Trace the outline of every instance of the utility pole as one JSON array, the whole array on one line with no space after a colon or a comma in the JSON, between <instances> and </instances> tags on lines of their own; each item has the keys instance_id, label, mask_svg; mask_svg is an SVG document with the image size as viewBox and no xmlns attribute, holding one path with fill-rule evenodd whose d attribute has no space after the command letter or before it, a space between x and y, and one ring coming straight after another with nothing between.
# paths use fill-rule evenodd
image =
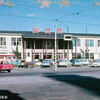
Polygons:
<instances>
[{"instance_id":1,"label":"utility pole","mask_svg":"<svg viewBox=\"0 0 100 100\"><path fill-rule=\"evenodd\" d=\"M69 40L68 42L67 46L68 44L67 49L67 57L69 61ZM69 27L67 25L67 33L69 33Z\"/></svg>"},{"instance_id":2,"label":"utility pole","mask_svg":"<svg viewBox=\"0 0 100 100\"><path fill-rule=\"evenodd\" d=\"M56 28L56 24L55 26L55 63L54 66L56 72L57 70L57 35Z\"/></svg>"}]
</instances>

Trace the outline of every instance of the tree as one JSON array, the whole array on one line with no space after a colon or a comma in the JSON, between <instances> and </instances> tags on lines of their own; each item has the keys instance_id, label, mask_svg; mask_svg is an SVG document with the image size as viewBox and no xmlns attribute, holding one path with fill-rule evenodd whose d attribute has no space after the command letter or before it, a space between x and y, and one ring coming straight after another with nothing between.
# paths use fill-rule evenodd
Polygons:
<instances>
[{"instance_id":1,"label":"tree","mask_svg":"<svg viewBox=\"0 0 100 100\"><path fill-rule=\"evenodd\" d=\"M21 55L19 51L18 52L18 47L17 45L15 50L12 48L14 54L16 55L17 59L19 59Z\"/></svg>"}]
</instances>

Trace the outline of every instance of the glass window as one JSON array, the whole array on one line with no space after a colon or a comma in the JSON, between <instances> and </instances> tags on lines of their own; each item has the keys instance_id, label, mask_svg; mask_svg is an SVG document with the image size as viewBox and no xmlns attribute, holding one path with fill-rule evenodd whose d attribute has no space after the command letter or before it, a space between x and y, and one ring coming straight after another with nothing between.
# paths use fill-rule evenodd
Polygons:
<instances>
[{"instance_id":1,"label":"glass window","mask_svg":"<svg viewBox=\"0 0 100 100\"><path fill-rule=\"evenodd\" d=\"M72 40L73 46L75 46L75 39Z\"/></svg>"},{"instance_id":2,"label":"glass window","mask_svg":"<svg viewBox=\"0 0 100 100\"><path fill-rule=\"evenodd\" d=\"M90 40L90 47L93 47L94 45L94 40Z\"/></svg>"},{"instance_id":3,"label":"glass window","mask_svg":"<svg viewBox=\"0 0 100 100\"><path fill-rule=\"evenodd\" d=\"M80 44L81 40L79 39L77 39L77 46L81 46L81 42Z\"/></svg>"},{"instance_id":4,"label":"glass window","mask_svg":"<svg viewBox=\"0 0 100 100\"><path fill-rule=\"evenodd\" d=\"M17 45L21 45L21 38L18 37L17 40Z\"/></svg>"},{"instance_id":5,"label":"glass window","mask_svg":"<svg viewBox=\"0 0 100 100\"><path fill-rule=\"evenodd\" d=\"M16 45L16 39L17 38L13 37L11 39L11 45Z\"/></svg>"},{"instance_id":6,"label":"glass window","mask_svg":"<svg viewBox=\"0 0 100 100\"><path fill-rule=\"evenodd\" d=\"M85 46L89 46L89 40L87 38L85 41Z\"/></svg>"},{"instance_id":7,"label":"glass window","mask_svg":"<svg viewBox=\"0 0 100 100\"><path fill-rule=\"evenodd\" d=\"M98 47L100 47L100 40L98 40Z\"/></svg>"},{"instance_id":8,"label":"glass window","mask_svg":"<svg viewBox=\"0 0 100 100\"><path fill-rule=\"evenodd\" d=\"M1 37L1 45L6 45L6 37Z\"/></svg>"},{"instance_id":9,"label":"glass window","mask_svg":"<svg viewBox=\"0 0 100 100\"><path fill-rule=\"evenodd\" d=\"M0 37L0 45L6 45L6 37Z\"/></svg>"}]
</instances>

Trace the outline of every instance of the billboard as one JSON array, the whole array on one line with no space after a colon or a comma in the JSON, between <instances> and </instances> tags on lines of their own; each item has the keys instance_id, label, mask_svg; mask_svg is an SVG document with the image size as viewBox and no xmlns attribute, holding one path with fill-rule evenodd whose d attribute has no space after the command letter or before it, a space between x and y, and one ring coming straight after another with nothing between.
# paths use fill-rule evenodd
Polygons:
<instances>
[{"instance_id":1,"label":"billboard","mask_svg":"<svg viewBox=\"0 0 100 100\"><path fill-rule=\"evenodd\" d=\"M64 40L67 41L72 41L72 35L68 34L64 34Z\"/></svg>"}]
</instances>

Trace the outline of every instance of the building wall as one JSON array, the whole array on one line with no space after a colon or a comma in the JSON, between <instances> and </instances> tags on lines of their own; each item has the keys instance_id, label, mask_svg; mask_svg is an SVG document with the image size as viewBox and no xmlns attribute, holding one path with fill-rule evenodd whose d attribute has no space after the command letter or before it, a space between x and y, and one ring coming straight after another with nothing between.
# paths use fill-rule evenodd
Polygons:
<instances>
[{"instance_id":1,"label":"building wall","mask_svg":"<svg viewBox=\"0 0 100 100\"><path fill-rule=\"evenodd\" d=\"M100 40L100 38L94 37L79 37L78 39L82 40L81 41L81 46L77 46L77 53L81 53L81 49L80 51L81 48L85 53L86 48L85 43L86 38L88 40L92 40L90 39L94 40L94 46L92 47L88 46L89 52L90 53L94 53L94 59L99 58L100 58L100 47L98 47L98 40ZM73 53L75 53L75 46L73 46Z\"/></svg>"},{"instance_id":2,"label":"building wall","mask_svg":"<svg viewBox=\"0 0 100 100\"><path fill-rule=\"evenodd\" d=\"M21 40L21 44L22 45L18 46L18 49L21 54L21 59L25 58L23 56L25 53L25 56L26 54L25 59L27 58L29 60L30 58L30 60L34 59L34 54L35 54L37 58L42 59L44 59L46 55L47 56L50 56L52 60L53 58L54 60L54 40L52 39L53 40L49 39L50 40L46 39L41 39L42 46L41 49L40 49L35 48L34 50L34 40L35 40L34 38L28 39L27 40L32 41L28 44L30 45L29 47L31 48L24 48L26 47L25 45L27 44L24 44L24 41L26 41L26 39L21 36L23 35L17 34L12 34L14 35L10 34L8 35L4 34L0 34L0 37L6 37L6 46L4 46L4 47L0 45L0 54L6 53L7 54L11 54L12 52L12 48L15 49L16 49L16 46L12 46L11 43L11 38L14 37L20 37L22 41ZM99 58L100 58L100 47L98 47L98 40L100 40L100 37L94 36L96 37L90 36L76 36L78 40L79 38L81 41L81 45L79 46L77 46L77 53L80 53L81 55L81 50L80 50L81 48L84 52L86 50L85 41L86 39L90 40L90 39L94 40L94 46L92 47L89 46L88 49L89 49L89 53L93 53L94 55L94 59ZM58 59L61 59L69 57L69 59L72 59L72 53L76 53L75 46L73 46L73 50L71 47L68 52L67 42L65 43L65 47L62 39L61 42L63 44L59 44L61 45L61 48L57 47L60 49L57 50L58 54L56 55L58 55ZM51 44L47 44L51 46L52 47L47 47L47 50L46 47L46 40L49 41L51 41ZM37 41L39 40L37 37ZM4 48L1 48L2 47Z\"/></svg>"},{"instance_id":3,"label":"building wall","mask_svg":"<svg viewBox=\"0 0 100 100\"><path fill-rule=\"evenodd\" d=\"M8 35L0 34L0 38L3 37L7 38L6 39L6 45L0 45L0 56L2 56L3 54L4 58L5 59L6 59L5 55L9 56L10 55L14 55L13 52L12 48L13 49L15 50L16 48L16 46L12 46L11 43L11 38L13 37L18 38L16 37L22 38L22 36L20 35ZM21 54L22 52L22 42L20 46L18 46L18 50ZM11 57L11 59L12 59L12 58Z\"/></svg>"}]
</instances>

